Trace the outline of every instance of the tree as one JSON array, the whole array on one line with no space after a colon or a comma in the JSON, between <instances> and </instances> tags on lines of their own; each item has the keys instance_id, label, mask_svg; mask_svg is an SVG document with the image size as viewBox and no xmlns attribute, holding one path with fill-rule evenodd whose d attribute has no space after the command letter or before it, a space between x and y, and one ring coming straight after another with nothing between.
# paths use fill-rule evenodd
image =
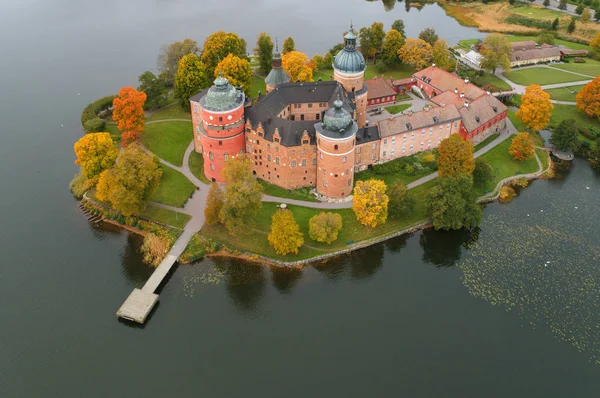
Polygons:
<instances>
[{"instance_id":1,"label":"tree","mask_svg":"<svg viewBox=\"0 0 600 398\"><path fill-rule=\"evenodd\" d=\"M549 32L544 32L538 37L537 42L539 44L545 44L554 45L555 41L555 35Z\"/></svg>"},{"instance_id":2,"label":"tree","mask_svg":"<svg viewBox=\"0 0 600 398\"><path fill-rule=\"evenodd\" d=\"M145 123L145 118L144 105L146 98L146 93L135 90L133 87L123 87L120 91L118 96L113 101L113 118L115 121L119 130L124 131L135 131L138 133L142 133Z\"/></svg>"},{"instance_id":3,"label":"tree","mask_svg":"<svg viewBox=\"0 0 600 398\"><path fill-rule=\"evenodd\" d=\"M446 177L458 174L472 174L475 167L473 152L474 147L472 142L464 140L459 134L452 134L449 138L442 140L438 148L439 156L437 160L438 164L438 172L440 177Z\"/></svg>"},{"instance_id":4,"label":"tree","mask_svg":"<svg viewBox=\"0 0 600 398\"><path fill-rule=\"evenodd\" d=\"M315 65L316 70L320 70L320 69L324 68L325 64L324 66L323 57L319 54L315 54L312 59L311 62L311 63Z\"/></svg>"},{"instance_id":5,"label":"tree","mask_svg":"<svg viewBox=\"0 0 600 398\"><path fill-rule=\"evenodd\" d=\"M589 44L592 48L599 49L600 49L600 32L598 32L590 42L590 44Z\"/></svg>"},{"instance_id":6,"label":"tree","mask_svg":"<svg viewBox=\"0 0 600 398\"><path fill-rule=\"evenodd\" d=\"M433 57L433 62L439 67L445 70L450 71L454 70L455 64L448 46L446 41L442 39L438 39L434 44L432 49Z\"/></svg>"},{"instance_id":7,"label":"tree","mask_svg":"<svg viewBox=\"0 0 600 398\"><path fill-rule=\"evenodd\" d=\"M175 42L161 47L157 61L160 79L166 86L172 87L174 83L175 77L177 74L179 62L185 55L192 54L199 55L200 51L195 40L187 38L180 42Z\"/></svg>"},{"instance_id":8,"label":"tree","mask_svg":"<svg viewBox=\"0 0 600 398\"><path fill-rule=\"evenodd\" d=\"M576 7L575 12L576 14L581 15L584 9L585 8L583 4L580 4Z\"/></svg>"},{"instance_id":9,"label":"tree","mask_svg":"<svg viewBox=\"0 0 600 398\"><path fill-rule=\"evenodd\" d=\"M159 108L165 105L167 101L168 93L167 87L164 84L156 75L149 71L146 71L137 78L140 84L137 90L145 93L147 98L144 104L144 109L149 109L155 107Z\"/></svg>"},{"instance_id":10,"label":"tree","mask_svg":"<svg viewBox=\"0 0 600 398\"><path fill-rule=\"evenodd\" d=\"M600 7L596 9L595 8L594 18L596 21L600 20ZM599 34L595 35L598 36L598 35Z\"/></svg>"},{"instance_id":11,"label":"tree","mask_svg":"<svg viewBox=\"0 0 600 398\"><path fill-rule=\"evenodd\" d=\"M336 240L340 231L342 228L342 218L340 214L329 212L322 212L312 217L309 221L309 234L310 238L318 242L330 244Z\"/></svg>"},{"instance_id":12,"label":"tree","mask_svg":"<svg viewBox=\"0 0 600 398\"><path fill-rule=\"evenodd\" d=\"M566 10L567 8L567 0L560 0L559 3L558 9L559 8L561 10Z\"/></svg>"},{"instance_id":13,"label":"tree","mask_svg":"<svg viewBox=\"0 0 600 398\"><path fill-rule=\"evenodd\" d=\"M329 54L331 54L333 58L334 57L343 49L344 49L345 45L344 43L339 43L335 45L329 50Z\"/></svg>"},{"instance_id":14,"label":"tree","mask_svg":"<svg viewBox=\"0 0 600 398\"><path fill-rule=\"evenodd\" d=\"M201 60L205 67L206 72L206 76L214 76L214 70L220 61L231 54L243 59L247 58L246 41L234 33L228 33L223 31L219 31L212 34L206 39L202 53Z\"/></svg>"},{"instance_id":15,"label":"tree","mask_svg":"<svg viewBox=\"0 0 600 398\"><path fill-rule=\"evenodd\" d=\"M124 148L128 147L131 144L135 142L139 139L139 134L135 131L128 131L121 134L121 146Z\"/></svg>"},{"instance_id":16,"label":"tree","mask_svg":"<svg viewBox=\"0 0 600 398\"><path fill-rule=\"evenodd\" d=\"M77 141L74 145L74 151L77 158L74 163L80 165L85 176L89 179L94 179L104 171L112 167L118 155L118 151L109 133L102 132L100 133L91 133L84 136Z\"/></svg>"},{"instance_id":17,"label":"tree","mask_svg":"<svg viewBox=\"0 0 600 398\"><path fill-rule=\"evenodd\" d=\"M334 59L331 53L329 51L328 54L327 52L323 58L323 61L324 69L331 69L334 61Z\"/></svg>"},{"instance_id":18,"label":"tree","mask_svg":"<svg viewBox=\"0 0 600 398\"><path fill-rule=\"evenodd\" d=\"M501 67L505 70L510 70L510 59L512 51L512 47L510 42L506 36L498 33L493 33L482 41L482 46L480 51L482 56L481 65L482 69L491 70L494 75L497 67Z\"/></svg>"},{"instance_id":19,"label":"tree","mask_svg":"<svg viewBox=\"0 0 600 398\"><path fill-rule=\"evenodd\" d=\"M386 35L383 28L383 23L379 22L375 22L369 27L365 27L360 29L359 36L361 51L365 58L373 58L376 56L377 52L381 50L383 46L383 42Z\"/></svg>"},{"instance_id":20,"label":"tree","mask_svg":"<svg viewBox=\"0 0 600 398\"><path fill-rule=\"evenodd\" d=\"M181 59L175 81L175 94L179 99L180 106L185 109L185 108L189 107L189 99L203 87L206 85L207 77L207 73L203 64L195 54L188 54Z\"/></svg>"},{"instance_id":21,"label":"tree","mask_svg":"<svg viewBox=\"0 0 600 398\"><path fill-rule=\"evenodd\" d=\"M592 17L591 12L589 8L587 8L581 13L580 18L580 22L583 23L589 23Z\"/></svg>"},{"instance_id":22,"label":"tree","mask_svg":"<svg viewBox=\"0 0 600 398\"><path fill-rule=\"evenodd\" d=\"M207 225L212 225L219 222L220 213L223 206L224 200L224 196L223 192L217 183L213 182L210 187L209 192L207 196L205 210L204 208L205 221Z\"/></svg>"},{"instance_id":23,"label":"tree","mask_svg":"<svg viewBox=\"0 0 600 398\"><path fill-rule=\"evenodd\" d=\"M287 37L284 42L283 45L282 51L282 55L290 52L295 51L295 43L292 37Z\"/></svg>"},{"instance_id":24,"label":"tree","mask_svg":"<svg viewBox=\"0 0 600 398\"><path fill-rule=\"evenodd\" d=\"M509 3L510 5L514 5L516 2L516 0L509 0Z\"/></svg>"},{"instance_id":25,"label":"tree","mask_svg":"<svg viewBox=\"0 0 600 398\"><path fill-rule=\"evenodd\" d=\"M295 51L291 51L282 55L282 66L289 76L291 81L293 82L297 81L308 82L312 81L312 77L313 71L309 64L309 59L304 53Z\"/></svg>"},{"instance_id":26,"label":"tree","mask_svg":"<svg viewBox=\"0 0 600 398\"><path fill-rule=\"evenodd\" d=\"M420 70L428 66L432 63L433 55L433 50L430 44L421 39L416 39L408 38L405 43L398 53L403 63L413 66L415 69Z\"/></svg>"},{"instance_id":27,"label":"tree","mask_svg":"<svg viewBox=\"0 0 600 398\"><path fill-rule=\"evenodd\" d=\"M298 250L304 242L304 238L294 217L292 211L285 209L281 209L276 211L272 217L271 230L267 237L270 244L278 255L286 255L290 253L298 254Z\"/></svg>"},{"instance_id":28,"label":"tree","mask_svg":"<svg viewBox=\"0 0 600 398\"><path fill-rule=\"evenodd\" d=\"M263 192L262 187L252 174L252 161L245 155L239 155L228 161L222 172L223 177L228 183L225 193L225 199L219 217L220 222L226 227L231 234L237 235L244 231L254 218L261 207L262 203L261 201Z\"/></svg>"},{"instance_id":29,"label":"tree","mask_svg":"<svg viewBox=\"0 0 600 398\"><path fill-rule=\"evenodd\" d=\"M431 219L436 230L443 229L445 230L477 227L481 221L482 217L482 208L476 201L472 188L472 176L464 174L458 174L451 177L442 178L437 186L431 189L426 199L427 214Z\"/></svg>"},{"instance_id":30,"label":"tree","mask_svg":"<svg viewBox=\"0 0 600 398\"><path fill-rule=\"evenodd\" d=\"M587 83L585 87L577 94L576 99L576 104L579 112L583 113L590 117L600 118L600 77L595 77L591 82Z\"/></svg>"},{"instance_id":31,"label":"tree","mask_svg":"<svg viewBox=\"0 0 600 398\"><path fill-rule=\"evenodd\" d=\"M141 246L140 250L143 256L144 262L155 267L159 265L167 254L170 248L170 240L165 236L158 235L154 233L147 233L144 237L142 246Z\"/></svg>"},{"instance_id":32,"label":"tree","mask_svg":"<svg viewBox=\"0 0 600 398\"><path fill-rule=\"evenodd\" d=\"M378 225L386 222L388 214L388 208L389 198L386 192L386 185L382 180L370 179L365 181L358 181L354 189L353 207L352 207L357 219L360 223L374 228Z\"/></svg>"},{"instance_id":33,"label":"tree","mask_svg":"<svg viewBox=\"0 0 600 398\"><path fill-rule=\"evenodd\" d=\"M535 145L530 135L526 132L523 132L516 135L512 140L511 145L509 149L509 153L514 160L525 160L533 158L535 153Z\"/></svg>"},{"instance_id":34,"label":"tree","mask_svg":"<svg viewBox=\"0 0 600 398\"><path fill-rule=\"evenodd\" d=\"M389 198L388 211L389 216L396 219L410 214L414 209L416 202L413 196L409 194L406 185L400 180L396 180L391 186L388 193Z\"/></svg>"},{"instance_id":35,"label":"tree","mask_svg":"<svg viewBox=\"0 0 600 398\"><path fill-rule=\"evenodd\" d=\"M432 28L427 28L420 32L418 38L425 41L431 45L432 47L434 44L439 38L434 29Z\"/></svg>"},{"instance_id":36,"label":"tree","mask_svg":"<svg viewBox=\"0 0 600 398\"><path fill-rule=\"evenodd\" d=\"M546 7L548 7L550 4L550 0L544 0L543 2L543 6Z\"/></svg>"},{"instance_id":37,"label":"tree","mask_svg":"<svg viewBox=\"0 0 600 398\"><path fill-rule=\"evenodd\" d=\"M224 77L228 79L230 84L237 87L243 87L245 94L249 96L251 88L253 72L248 60L240 58L232 54L230 54L220 62L215 69L214 75L218 78L220 71Z\"/></svg>"},{"instance_id":38,"label":"tree","mask_svg":"<svg viewBox=\"0 0 600 398\"><path fill-rule=\"evenodd\" d=\"M478 157L480 158L475 159L475 167L473 173L473 181L474 185L480 186L484 186L487 182L492 180L493 177L492 168L489 164L483 157Z\"/></svg>"},{"instance_id":39,"label":"tree","mask_svg":"<svg viewBox=\"0 0 600 398\"><path fill-rule=\"evenodd\" d=\"M84 126L84 130L88 133L100 132L104 131L106 126L106 122L104 119L97 117L85 121Z\"/></svg>"},{"instance_id":40,"label":"tree","mask_svg":"<svg viewBox=\"0 0 600 398\"><path fill-rule=\"evenodd\" d=\"M404 22L400 19L396 20L392 23L391 29L395 30L401 34L403 36L401 37L406 37L405 31L405 27Z\"/></svg>"},{"instance_id":41,"label":"tree","mask_svg":"<svg viewBox=\"0 0 600 398\"><path fill-rule=\"evenodd\" d=\"M269 73L272 68L273 51L274 45L272 41L270 36L264 32L260 32L257 42L257 46L254 51L258 54L259 64L259 68L261 72L265 75Z\"/></svg>"},{"instance_id":42,"label":"tree","mask_svg":"<svg viewBox=\"0 0 600 398\"><path fill-rule=\"evenodd\" d=\"M576 149L579 143L578 136L578 131L575 120L571 119L561 121L557 127L553 130L552 135L549 141L558 149L563 151Z\"/></svg>"},{"instance_id":43,"label":"tree","mask_svg":"<svg viewBox=\"0 0 600 398\"><path fill-rule=\"evenodd\" d=\"M576 26L576 22L575 18L572 18L567 28L567 32L569 33L573 33L575 30Z\"/></svg>"},{"instance_id":44,"label":"tree","mask_svg":"<svg viewBox=\"0 0 600 398\"><path fill-rule=\"evenodd\" d=\"M526 88L525 93L521 98L521 105L516 113L517 118L527 126L530 130L540 130L546 127L550 119L554 107L550 99L550 95L546 92L538 85L531 85Z\"/></svg>"},{"instance_id":45,"label":"tree","mask_svg":"<svg viewBox=\"0 0 600 398\"><path fill-rule=\"evenodd\" d=\"M551 28L552 26L552 30L557 30L559 25L559 19L557 18L555 18L552 23Z\"/></svg>"},{"instance_id":46,"label":"tree","mask_svg":"<svg viewBox=\"0 0 600 398\"><path fill-rule=\"evenodd\" d=\"M383 51L382 58L386 65L390 66L399 62L400 61L398 53L404 44L404 37L397 31L392 29L387 32L383 46Z\"/></svg>"},{"instance_id":47,"label":"tree","mask_svg":"<svg viewBox=\"0 0 600 398\"><path fill-rule=\"evenodd\" d=\"M121 212L124 216L137 215L144 209L160 182L162 173L157 160L148 154L138 146L134 144L122 150L113 167L102 172L98 182L96 195L99 200L111 202L113 208Z\"/></svg>"}]
</instances>

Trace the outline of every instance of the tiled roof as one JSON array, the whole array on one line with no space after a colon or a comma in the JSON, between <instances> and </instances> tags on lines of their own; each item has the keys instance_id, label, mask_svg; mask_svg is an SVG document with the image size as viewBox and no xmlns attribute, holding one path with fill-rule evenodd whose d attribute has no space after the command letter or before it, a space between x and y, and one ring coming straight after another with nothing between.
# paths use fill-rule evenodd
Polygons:
<instances>
[{"instance_id":1,"label":"tiled roof","mask_svg":"<svg viewBox=\"0 0 600 398\"><path fill-rule=\"evenodd\" d=\"M463 106L464 106L465 98L461 98L459 93L458 95L453 91L447 91L430 99L430 101L440 106L446 106L455 105L458 110Z\"/></svg>"},{"instance_id":2,"label":"tiled roof","mask_svg":"<svg viewBox=\"0 0 600 398\"><path fill-rule=\"evenodd\" d=\"M391 96L396 96L396 92L391 85L389 81L383 78L375 78L366 81L368 88L368 94L367 96L368 100L376 98Z\"/></svg>"},{"instance_id":3,"label":"tiled roof","mask_svg":"<svg viewBox=\"0 0 600 398\"><path fill-rule=\"evenodd\" d=\"M468 108L467 106L460 108L459 112L462 118L463 124L468 132L471 132L508 109L505 105L492 95L485 95L474 101L469 103Z\"/></svg>"},{"instance_id":4,"label":"tiled roof","mask_svg":"<svg viewBox=\"0 0 600 398\"><path fill-rule=\"evenodd\" d=\"M511 45L513 51L520 50L533 49L537 47L537 44L533 41L527 40L529 41L512 42Z\"/></svg>"},{"instance_id":5,"label":"tiled roof","mask_svg":"<svg viewBox=\"0 0 600 398\"><path fill-rule=\"evenodd\" d=\"M430 85L443 92L456 90L457 88L459 93L465 92L465 97L471 100L473 100L485 94L485 91L474 85L466 82L458 76L448 72L438 67L431 66L421 71L417 72L413 75L417 80L417 86L422 81Z\"/></svg>"},{"instance_id":6,"label":"tiled roof","mask_svg":"<svg viewBox=\"0 0 600 398\"><path fill-rule=\"evenodd\" d=\"M561 48L560 51L563 54L568 56L579 55L583 55L587 56L588 55L588 51L586 50L577 50L573 49Z\"/></svg>"},{"instance_id":7,"label":"tiled roof","mask_svg":"<svg viewBox=\"0 0 600 398\"><path fill-rule=\"evenodd\" d=\"M406 78L397 80L393 80L392 84L395 86L405 85L408 84L412 83L417 80L416 79L412 77L410 78Z\"/></svg>"},{"instance_id":8,"label":"tiled roof","mask_svg":"<svg viewBox=\"0 0 600 398\"><path fill-rule=\"evenodd\" d=\"M447 106L445 107L437 107L427 110L399 116L381 121L379 123L380 134L382 138L401 133L425 128L461 119L461 115L455 106Z\"/></svg>"},{"instance_id":9,"label":"tiled roof","mask_svg":"<svg viewBox=\"0 0 600 398\"><path fill-rule=\"evenodd\" d=\"M541 46L541 47L530 49L513 51L511 55L511 62L530 60L550 58L553 57L560 57L561 55L560 49L558 47L548 46Z\"/></svg>"}]
</instances>

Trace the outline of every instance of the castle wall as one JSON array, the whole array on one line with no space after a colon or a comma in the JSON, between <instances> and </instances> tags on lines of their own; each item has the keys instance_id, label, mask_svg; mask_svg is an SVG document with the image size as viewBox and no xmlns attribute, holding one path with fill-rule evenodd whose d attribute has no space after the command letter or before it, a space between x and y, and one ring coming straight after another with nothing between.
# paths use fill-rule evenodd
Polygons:
<instances>
[{"instance_id":1,"label":"castle wall","mask_svg":"<svg viewBox=\"0 0 600 398\"><path fill-rule=\"evenodd\" d=\"M477 129L470 132L470 134L462 125L460 132L462 137L466 140L471 140L475 146L490 136L497 133L506 128L506 122L507 112L503 112L503 113L497 116L493 119L487 122L481 126Z\"/></svg>"},{"instance_id":2,"label":"castle wall","mask_svg":"<svg viewBox=\"0 0 600 398\"><path fill-rule=\"evenodd\" d=\"M355 136L341 140L337 140L325 137L317 133L317 179L316 188L318 192L325 196L333 198L339 198L347 196L352 192L353 187L355 156Z\"/></svg>"},{"instance_id":3,"label":"castle wall","mask_svg":"<svg viewBox=\"0 0 600 398\"><path fill-rule=\"evenodd\" d=\"M357 172L362 171L368 168L368 166L375 164L379 162L380 144L381 141L378 140L359 145L357 144L355 148L355 156L354 171Z\"/></svg>"}]
</instances>

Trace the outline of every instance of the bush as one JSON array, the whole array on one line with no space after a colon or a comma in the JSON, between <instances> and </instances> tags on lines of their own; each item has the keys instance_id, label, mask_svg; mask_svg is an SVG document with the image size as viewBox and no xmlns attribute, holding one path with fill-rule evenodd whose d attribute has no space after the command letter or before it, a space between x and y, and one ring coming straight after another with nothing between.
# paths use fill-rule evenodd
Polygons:
<instances>
[{"instance_id":1,"label":"bush","mask_svg":"<svg viewBox=\"0 0 600 398\"><path fill-rule=\"evenodd\" d=\"M512 188L508 186L503 186L500 191L500 194L499 199L500 203L507 203L513 200L516 196L516 191Z\"/></svg>"},{"instance_id":2,"label":"bush","mask_svg":"<svg viewBox=\"0 0 600 398\"><path fill-rule=\"evenodd\" d=\"M95 183L93 180L88 179L85 175L81 169L74 177L73 180L69 183L69 187L71 191L76 198L81 199L84 193L90 189L94 187Z\"/></svg>"},{"instance_id":3,"label":"bush","mask_svg":"<svg viewBox=\"0 0 600 398\"><path fill-rule=\"evenodd\" d=\"M163 259L167 254L170 248L170 240L166 237L157 235L153 233L148 233L144 238L144 240L141 249L140 249L143 255L143 260L148 264L156 267L160 264Z\"/></svg>"},{"instance_id":4,"label":"bush","mask_svg":"<svg viewBox=\"0 0 600 398\"><path fill-rule=\"evenodd\" d=\"M506 18L505 21L507 23L525 26L530 27L536 27L542 29L548 30L552 29L552 22L548 20L543 20L531 18L525 16L514 14L512 14Z\"/></svg>"},{"instance_id":5,"label":"bush","mask_svg":"<svg viewBox=\"0 0 600 398\"><path fill-rule=\"evenodd\" d=\"M381 74L382 73L384 73L386 69L386 66L384 62L382 61L378 61L376 64L376 71Z\"/></svg>"},{"instance_id":6,"label":"bush","mask_svg":"<svg viewBox=\"0 0 600 398\"><path fill-rule=\"evenodd\" d=\"M596 140L598 137L597 133L593 132L594 131L589 131L585 129L581 128L578 129L578 130L580 134L581 134L585 137L591 140Z\"/></svg>"},{"instance_id":7,"label":"bush","mask_svg":"<svg viewBox=\"0 0 600 398\"><path fill-rule=\"evenodd\" d=\"M105 131L106 121L98 117L95 117L85 122L84 126L84 130L88 133L98 132L102 132Z\"/></svg>"},{"instance_id":8,"label":"bush","mask_svg":"<svg viewBox=\"0 0 600 398\"><path fill-rule=\"evenodd\" d=\"M85 129L86 122L97 117L101 111L105 111L111 108L113 101L118 95L112 95L110 96L103 97L89 104L83 111L81 117L81 124Z\"/></svg>"},{"instance_id":9,"label":"bush","mask_svg":"<svg viewBox=\"0 0 600 398\"><path fill-rule=\"evenodd\" d=\"M197 234L195 234L186 248L183 254L181 255L180 260L183 263L191 263L197 261L203 257L207 253L212 253L218 250L220 246L218 243L210 239Z\"/></svg>"},{"instance_id":10,"label":"bush","mask_svg":"<svg viewBox=\"0 0 600 398\"><path fill-rule=\"evenodd\" d=\"M309 221L309 234L310 238L318 242L330 244L336 240L337 240L339 232L342 228L342 218L340 214L329 212L328 213L322 212L312 217Z\"/></svg>"},{"instance_id":11,"label":"bush","mask_svg":"<svg viewBox=\"0 0 600 398\"><path fill-rule=\"evenodd\" d=\"M415 168L409 164L406 164L404 167L404 171L406 175L414 175L415 171Z\"/></svg>"}]
</instances>

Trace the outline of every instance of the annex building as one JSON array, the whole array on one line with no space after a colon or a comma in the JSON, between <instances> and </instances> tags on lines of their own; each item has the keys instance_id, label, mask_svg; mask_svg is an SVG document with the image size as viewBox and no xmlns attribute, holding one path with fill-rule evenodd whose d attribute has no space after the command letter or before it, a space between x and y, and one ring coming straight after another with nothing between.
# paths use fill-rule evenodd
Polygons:
<instances>
[{"instance_id":1,"label":"annex building","mask_svg":"<svg viewBox=\"0 0 600 398\"><path fill-rule=\"evenodd\" d=\"M507 110L506 106L493 96L459 77L432 66L401 82L389 82L377 78L371 95L369 82L364 80L366 65L362 55L356 48L357 37L352 27L345 37L345 47L336 56L333 64L334 80L325 82L292 82L281 66L281 58L277 48L274 55L273 69L266 79L267 93L252 104L240 89L234 87L223 77L217 78L211 88L202 91L190 99L193 125L195 150L203 155L205 176L210 180L222 182L221 171L228 160L245 152L254 162L254 173L258 178L287 189L314 187L321 195L332 198L342 198L351 194L354 183L354 173L374 165L437 147L442 140L454 133L477 143L504 128ZM367 107L393 101L389 99L402 89L419 90L429 101L422 111L404 113L371 125L367 124Z\"/></svg>"}]
</instances>

